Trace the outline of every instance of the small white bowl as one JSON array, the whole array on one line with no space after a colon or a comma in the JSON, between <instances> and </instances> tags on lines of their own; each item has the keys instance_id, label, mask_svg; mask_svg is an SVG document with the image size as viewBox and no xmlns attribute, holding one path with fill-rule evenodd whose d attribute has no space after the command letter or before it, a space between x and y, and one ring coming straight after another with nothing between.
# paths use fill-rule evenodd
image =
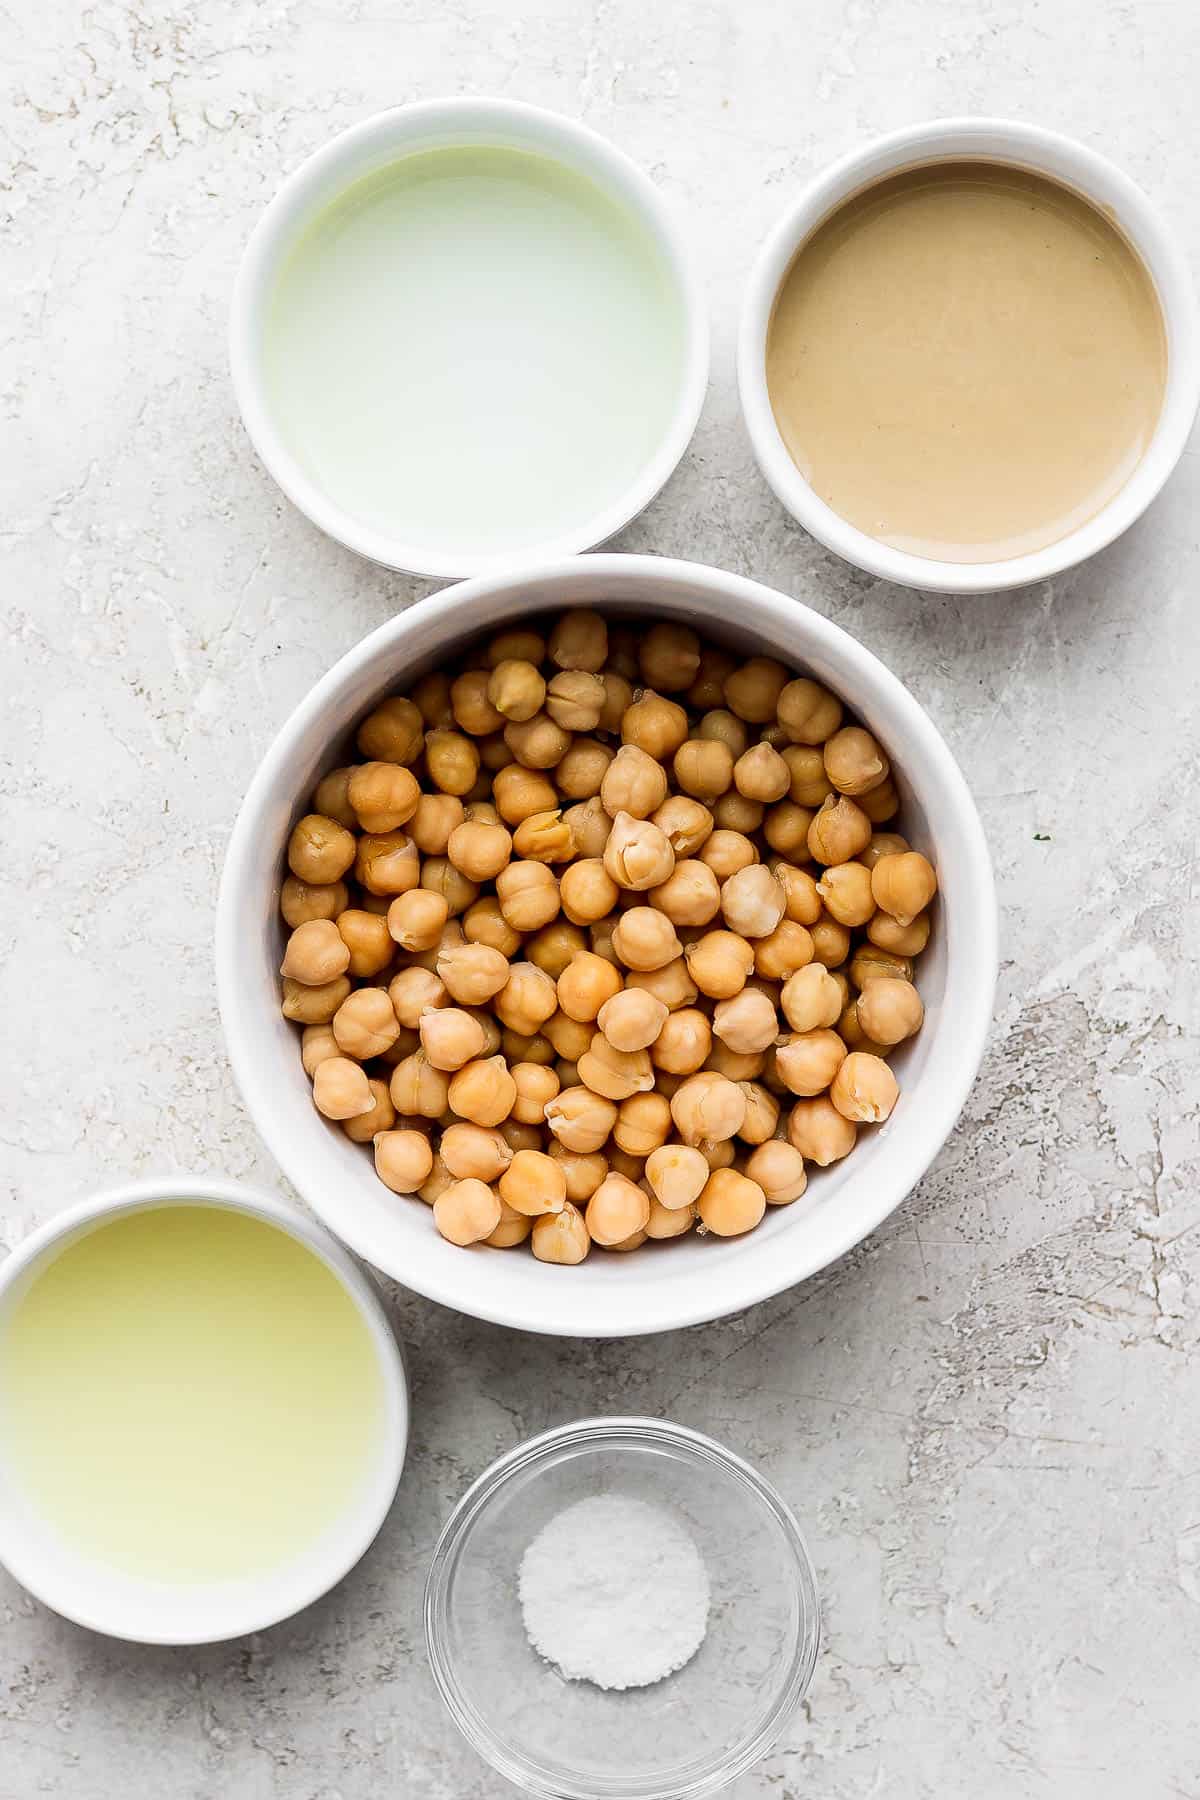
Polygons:
<instances>
[{"instance_id":1,"label":"small white bowl","mask_svg":"<svg viewBox=\"0 0 1200 1800\"><path fill-rule=\"evenodd\" d=\"M714 568L652 557L602 554L465 583L413 606L361 641L319 682L286 722L249 785L227 852L217 909L217 985L228 1050L243 1099L274 1157L324 1222L364 1257L411 1288L470 1315L527 1330L582 1338L660 1332L733 1313L814 1273L871 1232L910 1193L951 1130L975 1077L990 1024L997 963L996 905L989 857L977 812L953 756L921 706L879 660L838 627L784 594ZM904 1094L888 1124L866 1133L851 1157L813 1176L803 1200L773 1209L752 1233L716 1244L691 1237L630 1256L592 1255L576 1269L545 1265L524 1251L461 1250L438 1236L426 1205L391 1194L378 1180L369 1154L318 1115L301 1063L297 1030L281 1016L279 970L284 935L278 908L286 842L321 773L345 761L353 727L379 699L447 661L465 644L514 620L531 621L573 607L594 607L616 619L674 617L747 654L765 653L808 670L842 696L885 744L903 795L905 832L937 863L940 881L939 922L919 967L926 1026L894 1059Z\"/></svg>"},{"instance_id":2,"label":"small white bowl","mask_svg":"<svg viewBox=\"0 0 1200 1800\"><path fill-rule=\"evenodd\" d=\"M321 1597L353 1567L376 1536L393 1500L404 1462L408 1435L408 1395L402 1355L371 1281L329 1234L280 1200L239 1184L200 1176L136 1182L101 1193L66 1209L32 1234L0 1266L0 1323L32 1279L78 1238L115 1217L165 1204L195 1204L230 1209L280 1228L317 1255L332 1270L356 1308L376 1349L383 1393L383 1431L372 1465L356 1499L333 1527L301 1556L262 1575L220 1582L172 1583L143 1580L72 1551L28 1505L5 1474L3 1436L0 1428L0 1561L32 1595L63 1616L96 1632L136 1642L182 1645L221 1641L268 1628Z\"/></svg>"},{"instance_id":3,"label":"small white bowl","mask_svg":"<svg viewBox=\"0 0 1200 1800\"><path fill-rule=\"evenodd\" d=\"M918 124L898 130L842 157L808 185L768 237L753 266L746 288L739 329L738 380L744 418L760 468L782 505L819 542L871 574L910 587L957 593L996 591L1045 579L1077 564L1110 543L1139 517L1163 486L1183 452L1200 402L1200 325L1190 271L1167 225L1133 181L1098 153L1056 132L1022 122L960 118ZM1139 254L1153 279L1162 309L1168 348L1167 382L1162 411L1153 440L1127 483L1094 517L1062 539L1035 552L998 562L966 564L915 556L880 542L844 520L817 495L789 455L773 415L765 373L766 340L776 295L797 251L814 230L849 196L888 175L926 163L959 158L993 161L1040 173L1071 188L1110 215Z\"/></svg>"},{"instance_id":4,"label":"small white bowl","mask_svg":"<svg viewBox=\"0 0 1200 1800\"><path fill-rule=\"evenodd\" d=\"M442 98L407 105L375 115L335 137L289 177L266 208L247 245L233 293L230 350L233 385L246 429L265 465L287 497L325 532L360 554L390 568L441 579L454 579L584 551L614 536L652 501L678 464L694 432L708 383L709 347L705 299L684 237L659 189L634 162L597 133L571 119L528 104L493 98ZM432 549L376 529L335 503L307 474L279 434L266 391L261 353L264 316L277 272L305 225L355 181L411 153L462 145L516 148L544 156L586 177L635 216L659 248L676 284L685 334L680 382L672 419L656 449L624 493L591 516L554 537L495 554L468 553L451 541Z\"/></svg>"}]
</instances>

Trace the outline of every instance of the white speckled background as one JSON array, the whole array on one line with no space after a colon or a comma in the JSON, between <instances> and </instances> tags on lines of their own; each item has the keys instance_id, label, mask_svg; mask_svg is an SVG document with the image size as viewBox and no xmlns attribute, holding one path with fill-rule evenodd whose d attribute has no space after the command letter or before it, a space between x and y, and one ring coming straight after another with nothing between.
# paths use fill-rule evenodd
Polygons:
<instances>
[{"instance_id":1,"label":"white speckled background","mask_svg":"<svg viewBox=\"0 0 1200 1800\"><path fill-rule=\"evenodd\" d=\"M241 244L280 177L333 132L384 105L441 92L500 91L580 115L642 161L693 222L712 294L715 370L701 429L676 478L620 544L717 562L789 590L861 636L912 686L960 754L992 837L1004 914L998 1024L979 1087L936 1168L886 1229L821 1279L733 1321L670 1338L590 1347L515 1337L398 1295L417 1408L410 1464L392 1519L360 1568L325 1603L262 1638L194 1653L124 1648L66 1627L0 1574L0 1799L481 1800L507 1792L457 1740L431 1688L418 1602L433 1535L470 1476L521 1436L587 1410L660 1411L723 1436L778 1480L807 1523L825 1595L826 1646L804 1715L736 1800L1123 1800L1200 1794L1200 1426L1196 800L1200 464L1193 450L1153 511L1120 545L1070 577L1014 596L960 603L890 590L833 562L784 517L756 475L738 420L731 366L738 292L753 250L799 181L864 136L929 114L991 110L1055 123L1115 156L1169 213L1200 264L1200 37L1193 0L806 0L533 0L519 8L473 0L25 1L0 26L4 624L0 923L0 1235L8 1245L66 1201L117 1177L193 1166L279 1185L230 1085L213 1001L209 929L223 843L254 762L294 702L341 651L424 588L356 562L284 504L240 432L225 371L225 311Z\"/></svg>"}]
</instances>

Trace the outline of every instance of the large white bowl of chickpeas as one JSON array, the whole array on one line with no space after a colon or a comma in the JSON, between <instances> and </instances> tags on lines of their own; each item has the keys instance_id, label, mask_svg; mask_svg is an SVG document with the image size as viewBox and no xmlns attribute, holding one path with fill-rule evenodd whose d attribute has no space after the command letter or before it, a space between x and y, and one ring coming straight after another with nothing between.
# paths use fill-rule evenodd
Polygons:
<instances>
[{"instance_id":1,"label":"large white bowl of chickpeas","mask_svg":"<svg viewBox=\"0 0 1200 1800\"><path fill-rule=\"evenodd\" d=\"M808 1277L873 1231L909 1194L953 1128L979 1064L991 1016L996 967L996 901L984 835L961 773L930 719L898 680L847 633L788 597L716 569L646 557L601 555L461 584L405 611L346 655L291 716L254 777L230 843L218 909L218 992L234 1071L256 1124L288 1177L324 1222L364 1258L409 1287L475 1317L580 1338L660 1331L731 1313Z\"/></svg>"}]
</instances>

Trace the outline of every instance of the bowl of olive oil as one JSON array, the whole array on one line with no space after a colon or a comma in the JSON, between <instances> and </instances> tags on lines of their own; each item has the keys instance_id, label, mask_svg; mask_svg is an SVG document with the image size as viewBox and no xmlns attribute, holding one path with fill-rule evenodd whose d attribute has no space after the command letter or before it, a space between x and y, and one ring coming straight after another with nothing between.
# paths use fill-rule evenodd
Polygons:
<instances>
[{"instance_id":1,"label":"bowl of olive oil","mask_svg":"<svg viewBox=\"0 0 1200 1800\"><path fill-rule=\"evenodd\" d=\"M68 1618L103 1633L146 1642L191 1643L224 1639L267 1627L320 1596L354 1565L378 1532L396 1491L407 1439L407 1396L401 1355L375 1291L350 1257L325 1233L282 1202L232 1184L201 1178L135 1184L85 1201L45 1225L0 1266L0 1560L31 1593Z\"/></svg>"}]
</instances>

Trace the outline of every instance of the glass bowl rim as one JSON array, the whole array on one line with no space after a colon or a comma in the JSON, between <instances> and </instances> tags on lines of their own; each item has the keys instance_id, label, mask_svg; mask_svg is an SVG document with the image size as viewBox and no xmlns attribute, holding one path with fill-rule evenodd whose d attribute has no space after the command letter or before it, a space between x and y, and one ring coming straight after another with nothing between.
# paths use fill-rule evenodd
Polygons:
<instances>
[{"instance_id":1,"label":"glass bowl rim","mask_svg":"<svg viewBox=\"0 0 1200 1800\"><path fill-rule=\"evenodd\" d=\"M820 1605L815 1569L798 1521L775 1487L742 1458L705 1434L669 1421L641 1416L588 1417L549 1429L519 1444L487 1466L459 1499L438 1536L427 1578L424 1599L425 1640L435 1683L456 1726L478 1754L510 1782L540 1800L702 1800L750 1770L774 1744L809 1688L820 1647ZM796 1647L766 1718L750 1738L718 1753L710 1766L669 1787L656 1777L651 1785L602 1785L593 1776L584 1787L533 1762L495 1732L460 1686L447 1645L444 1618L451 1580L472 1528L506 1484L562 1449L624 1444L635 1448L665 1446L681 1453L695 1465L711 1465L738 1481L774 1519L791 1551L801 1596L802 1619Z\"/></svg>"}]
</instances>

